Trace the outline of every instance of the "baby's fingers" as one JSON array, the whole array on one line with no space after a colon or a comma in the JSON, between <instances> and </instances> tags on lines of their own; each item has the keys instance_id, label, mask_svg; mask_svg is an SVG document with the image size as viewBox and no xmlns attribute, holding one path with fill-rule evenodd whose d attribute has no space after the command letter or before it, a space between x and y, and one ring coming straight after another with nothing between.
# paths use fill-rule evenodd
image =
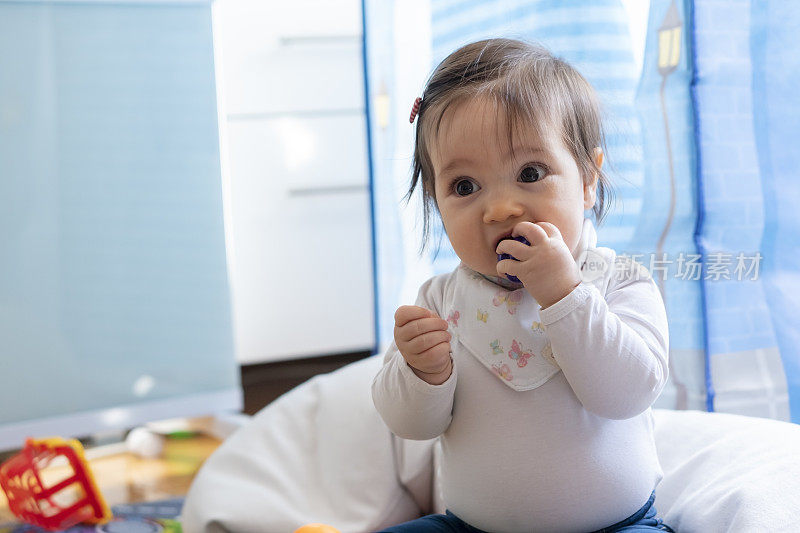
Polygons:
<instances>
[{"instance_id":1,"label":"baby's fingers","mask_svg":"<svg viewBox=\"0 0 800 533\"><path fill-rule=\"evenodd\" d=\"M395 327L401 327L414 320L437 316L434 312L422 307L414 305L403 305L398 308L395 313Z\"/></svg>"},{"instance_id":2,"label":"baby's fingers","mask_svg":"<svg viewBox=\"0 0 800 533\"><path fill-rule=\"evenodd\" d=\"M420 354L433 347L439 344L451 341L451 336L449 332L441 330L436 330L425 333L414 338L407 342L407 346L411 353Z\"/></svg>"},{"instance_id":3,"label":"baby's fingers","mask_svg":"<svg viewBox=\"0 0 800 533\"><path fill-rule=\"evenodd\" d=\"M409 365L422 372L429 374L437 374L445 371L449 365L450 359L451 346L449 342L442 342L430 348L419 354L409 356L406 359Z\"/></svg>"},{"instance_id":4,"label":"baby's fingers","mask_svg":"<svg viewBox=\"0 0 800 533\"><path fill-rule=\"evenodd\" d=\"M407 342L427 333L442 330L447 330L448 324L446 320L436 317L424 318L411 321L401 327L396 327L394 332L396 341Z\"/></svg>"}]
</instances>

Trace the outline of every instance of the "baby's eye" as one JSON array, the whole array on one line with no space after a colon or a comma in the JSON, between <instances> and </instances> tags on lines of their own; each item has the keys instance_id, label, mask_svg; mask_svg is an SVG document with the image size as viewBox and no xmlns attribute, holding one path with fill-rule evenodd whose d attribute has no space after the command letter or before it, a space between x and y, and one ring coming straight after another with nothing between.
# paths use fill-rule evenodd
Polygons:
<instances>
[{"instance_id":1,"label":"baby's eye","mask_svg":"<svg viewBox=\"0 0 800 533\"><path fill-rule=\"evenodd\" d=\"M523 182L531 183L539 181L543 179L547 174L547 169L541 165L529 165L522 169L520 177Z\"/></svg>"},{"instance_id":2,"label":"baby's eye","mask_svg":"<svg viewBox=\"0 0 800 533\"><path fill-rule=\"evenodd\" d=\"M477 190L478 188L476 184L470 180L462 178L455 181L453 185L453 189L455 193L459 196L466 196L471 194Z\"/></svg>"}]
</instances>

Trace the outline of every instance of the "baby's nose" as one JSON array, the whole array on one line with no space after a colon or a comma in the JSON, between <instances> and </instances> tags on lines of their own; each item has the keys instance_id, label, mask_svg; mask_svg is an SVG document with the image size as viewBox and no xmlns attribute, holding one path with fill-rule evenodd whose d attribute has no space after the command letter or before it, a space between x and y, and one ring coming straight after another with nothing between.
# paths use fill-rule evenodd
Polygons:
<instances>
[{"instance_id":1,"label":"baby's nose","mask_svg":"<svg viewBox=\"0 0 800 533\"><path fill-rule=\"evenodd\" d=\"M484 222L487 223L504 221L512 217L518 217L524 215L524 208L519 201L510 194L504 194L502 195L497 195L489 201L484 212Z\"/></svg>"}]
</instances>

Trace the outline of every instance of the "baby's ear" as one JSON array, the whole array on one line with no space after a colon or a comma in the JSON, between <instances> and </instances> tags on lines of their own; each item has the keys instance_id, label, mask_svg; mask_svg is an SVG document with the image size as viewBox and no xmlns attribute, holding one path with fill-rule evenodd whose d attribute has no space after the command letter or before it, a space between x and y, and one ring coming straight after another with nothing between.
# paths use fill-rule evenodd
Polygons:
<instances>
[{"instance_id":1,"label":"baby's ear","mask_svg":"<svg viewBox=\"0 0 800 533\"><path fill-rule=\"evenodd\" d=\"M597 181L596 180L590 185L584 185L584 210L588 210L593 208L595 204L596 200L596 185Z\"/></svg>"},{"instance_id":2,"label":"baby's ear","mask_svg":"<svg viewBox=\"0 0 800 533\"><path fill-rule=\"evenodd\" d=\"M584 182L584 210L592 209L594 207L596 200L596 190L598 183L599 176L597 172L593 172L587 181ZM596 147L593 152L593 161L598 169L602 168L604 160L604 153L600 147Z\"/></svg>"},{"instance_id":3,"label":"baby's ear","mask_svg":"<svg viewBox=\"0 0 800 533\"><path fill-rule=\"evenodd\" d=\"M596 165L598 169L601 169L604 161L604 153L601 147L595 147L593 151L593 158Z\"/></svg>"}]
</instances>

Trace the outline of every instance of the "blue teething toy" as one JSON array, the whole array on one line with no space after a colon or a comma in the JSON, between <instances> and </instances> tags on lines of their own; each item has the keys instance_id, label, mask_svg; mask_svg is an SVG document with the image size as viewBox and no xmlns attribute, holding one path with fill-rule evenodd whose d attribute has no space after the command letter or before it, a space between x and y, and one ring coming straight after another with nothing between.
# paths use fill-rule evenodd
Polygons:
<instances>
[{"instance_id":1,"label":"blue teething toy","mask_svg":"<svg viewBox=\"0 0 800 533\"><path fill-rule=\"evenodd\" d=\"M498 254L498 262L505 259L510 259L517 260L516 258L506 253ZM530 244L525 237L521 236L513 237L511 239L515 240L529 246ZM506 278L513 282L518 283L522 283L517 277L512 275L506 274ZM501 240L507 240L503 239Z\"/></svg>"}]
</instances>

